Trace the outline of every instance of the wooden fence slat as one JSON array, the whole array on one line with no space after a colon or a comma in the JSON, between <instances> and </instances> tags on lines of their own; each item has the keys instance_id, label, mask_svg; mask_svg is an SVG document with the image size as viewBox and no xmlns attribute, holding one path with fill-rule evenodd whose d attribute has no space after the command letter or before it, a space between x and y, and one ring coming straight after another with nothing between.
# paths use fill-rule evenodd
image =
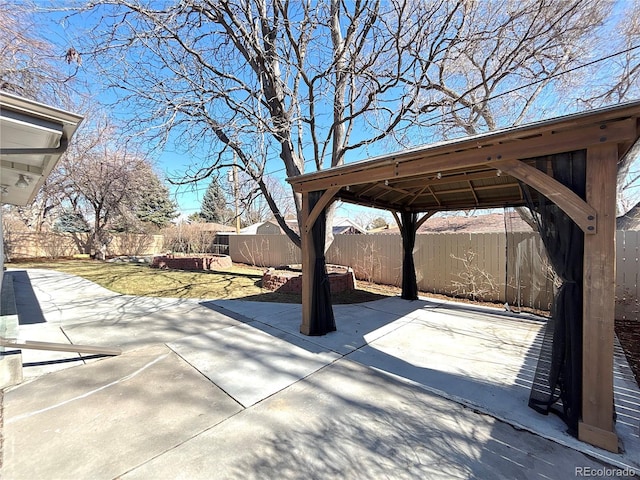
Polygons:
<instances>
[{"instance_id":1,"label":"wooden fence slat","mask_svg":"<svg viewBox=\"0 0 640 480\"><path fill-rule=\"evenodd\" d=\"M616 255L616 318L629 319L640 321L640 231L618 231L616 237L617 248Z\"/></svg>"}]
</instances>

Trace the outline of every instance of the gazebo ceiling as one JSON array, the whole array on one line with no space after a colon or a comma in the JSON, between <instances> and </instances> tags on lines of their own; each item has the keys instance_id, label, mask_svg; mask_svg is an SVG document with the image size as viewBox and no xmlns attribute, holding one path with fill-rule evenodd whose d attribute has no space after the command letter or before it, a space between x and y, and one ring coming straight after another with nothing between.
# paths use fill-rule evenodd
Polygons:
<instances>
[{"instance_id":1,"label":"gazebo ceiling","mask_svg":"<svg viewBox=\"0 0 640 480\"><path fill-rule=\"evenodd\" d=\"M533 158L587 148L596 144L616 142L620 159L640 135L640 101L637 101L475 136L409 150L287 179L298 193L336 188L335 197L347 202L398 211L422 212L517 206L525 203L519 180L531 173L522 164L534 166Z\"/></svg>"},{"instance_id":2,"label":"gazebo ceiling","mask_svg":"<svg viewBox=\"0 0 640 480\"><path fill-rule=\"evenodd\" d=\"M357 184L340 191L336 196L346 202L362 204L390 210L431 211L466 209L472 207L501 207L509 205L520 205L525 202L518 180L493 168L477 167L465 169L451 170L363 184Z\"/></svg>"}]
</instances>

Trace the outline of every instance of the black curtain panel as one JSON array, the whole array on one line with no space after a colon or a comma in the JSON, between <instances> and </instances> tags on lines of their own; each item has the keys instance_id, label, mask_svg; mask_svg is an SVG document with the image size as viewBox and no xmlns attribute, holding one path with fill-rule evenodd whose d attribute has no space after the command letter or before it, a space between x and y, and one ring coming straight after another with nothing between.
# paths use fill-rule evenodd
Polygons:
<instances>
[{"instance_id":1,"label":"black curtain panel","mask_svg":"<svg viewBox=\"0 0 640 480\"><path fill-rule=\"evenodd\" d=\"M313 226L311 232L314 246L315 260L315 264L314 275L312 281L312 298L310 328L310 335L319 336L336 330L335 320L331 300L330 284L327 272L325 255L326 217L326 211L323 211L318 217ZM309 206L306 207L310 213L325 191L309 192Z\"/></svg>"},{"instance_id":2,"label":"black curtain panel","mask_svg":"<svg viewBox=\"0 0 640 480\"><path fill-rule=\"evenodd\" d=\"M413 252L415 245L418 215L415 213L405 212L401 212L401 232L403 247L402 284L402 288L401 299L414 300L418 299L418 291Z\"/></svg>"},{"instance_id":3,"label":"black curtain panel","mask_svg":"<svg viewBox=\"0 0 640 480\"><path fill-rule=\"evenodd\" d=\"M524 184L522 187L551 263L561 284L557 290L552 307L551 318L547 323L540 355L537 365L529 402L530 407L543 414L558 413L566 423L571 434L576 435L581 414L583 299L582 279L583 275L584 234L571 218L556 205L541 194L532 194ZM586 151L582 150L536 159L536 166L570 189L584 200L586 187Z\"/></svg>"}]
</instances>

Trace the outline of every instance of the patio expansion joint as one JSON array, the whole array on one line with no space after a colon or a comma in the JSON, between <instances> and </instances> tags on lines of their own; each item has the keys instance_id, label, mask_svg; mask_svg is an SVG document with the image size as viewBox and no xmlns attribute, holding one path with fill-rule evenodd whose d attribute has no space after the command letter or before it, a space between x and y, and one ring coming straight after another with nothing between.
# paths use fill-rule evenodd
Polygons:
<instances>
[{"instance_id":1,"label":"patio expansion joint","mask_svg":"<svg viewBox=\"0 0 640 480\"><path fill-rule=\"evenodd\" d=\"M244 410L248 409L255 406L300 382L330 366L349 355L362 347L357 348L352 351L345 354L313 341L311 337L304 336L304 340L315 345L320 346L337 355L335 359L280 389L270 394L251 405L245 406L223 388L208 377L196 366L168 344L165 344L171 351L193 368L208 381L217 387L235 402ZM291 336L291 333L283 329L259 320L250 320L245 325L251 326L255 323L261 324ZM230 326L224 328L231 328L236 326Z\"/></svg>"},{"instance_id":2,"label":"patio expansion joint","mask_svg":"<svg viewBox=\"0 0 640 480\"><path fill-rule=\"evenodd\" d=\"M188 442L233 419L238 415L259 405L286 390L333 365L344 358L351 353L343 354L336 352L339 356L327 364L310 373L279 390L271 394L251 405L245 406L242 404L221 387L210 379L194 365L169 345L165 344L171 351L196 371L209 382L214 385L235 402L240 408L240 410L219 421L214 423L189 437L182 440L171 447L149 458L143 462L122 473L121 477L164 455L167 453L177 449ZM253 322L263 323L256 320ZM285 330L277 329L283 331Z\"/></svg>"},{"instance_id":3,"label":"patio expansion joint","mask_svg":"<svg viewBox=\"0 0 640 480\"><path fill-rule=\"evenodd\" d=\"M183 361L196 371L200 375L210 383L214 385L219 389L227 396L235 402L241 409L240 411L247 409L249 407L246 407L222 387L214 382L208 377L196 366L167 343L163 344L168 348ZM203 431L208 430L208 428L204 430Z\"/></svg>"},{"instance_id":4,"label":"patio expansion joint","mask_svg":"<svg viewBox=\"0 0 640 480\"><path fill-rule=\"evenodd\" d=\"M183 445L217 427L218 426L223 424L232 419L246 410L251 407L245 407L235 400L235 399L222 389L216 385L221 390L241 407L240 410L217 422L215 422L207 427L182 440L169 448L166 449L147 459L135 466L121 473L117 478L120 478L128 474L162 456L181 447ZM187 363L202 375L202 372L188 362ZM176 354L182 359L185 360L179 354L169 347L172 352ZM205 377L208 381L212 383L209 379Z\"/></svg>"}]
</instances>

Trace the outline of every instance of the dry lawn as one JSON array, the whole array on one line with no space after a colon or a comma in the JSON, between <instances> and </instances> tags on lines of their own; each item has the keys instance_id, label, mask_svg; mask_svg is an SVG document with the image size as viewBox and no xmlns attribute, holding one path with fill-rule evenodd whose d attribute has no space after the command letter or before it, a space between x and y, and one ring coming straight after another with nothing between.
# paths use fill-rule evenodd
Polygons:
<instances>
[{"instance_id":1,"label":"dry lawn","mask_svg":"<svg viewBox=\"0 0 640 480\"><path fill-rule=\"evenodd\" d=\"M82 277L117 293L142 296L182 298L217 299L236 299L288 303L301 303L301 295L283 294L261 288L261 282L263 269L244 265L235 265L231 268L214 271L193 271L152 269L147 264L113 263L90 260L64 260L62 261L33 261L8 264L11 268L39 268L52 269ZM359 281L359 288L355 291L332 296L335 304L357 303L375 300L396 294L379 286L369 284L361 286Z\"/></svg>"},{"instance_id":2,"label":"dry lawn","mask_svg":"<svg viewBox=\"0 0 640 480\"><path fill-rule=\"evenodd\" d=\"M189 271L152 269L147 264L108 263L91 260L69 260L65 261L35 261L15 263L7 266L19 268L43 268L52 269L80 276L118 293L145 296L212 299L239 299L255 301L290 303L301 303L301 295L277 293L260 288L263 269L249 266L235 265L228 269L208 272L204 271L193 272ZM640 321L616 321L616 332L638 382L640 385ZM367 302L399 294L400 288L358 281L358 290L332 295L333 304L345 304ZM470 303L474 302L421 292L425 296L438 297ZM533 311L543 315L548 312Z\"/></svg>"}]
</instances>

